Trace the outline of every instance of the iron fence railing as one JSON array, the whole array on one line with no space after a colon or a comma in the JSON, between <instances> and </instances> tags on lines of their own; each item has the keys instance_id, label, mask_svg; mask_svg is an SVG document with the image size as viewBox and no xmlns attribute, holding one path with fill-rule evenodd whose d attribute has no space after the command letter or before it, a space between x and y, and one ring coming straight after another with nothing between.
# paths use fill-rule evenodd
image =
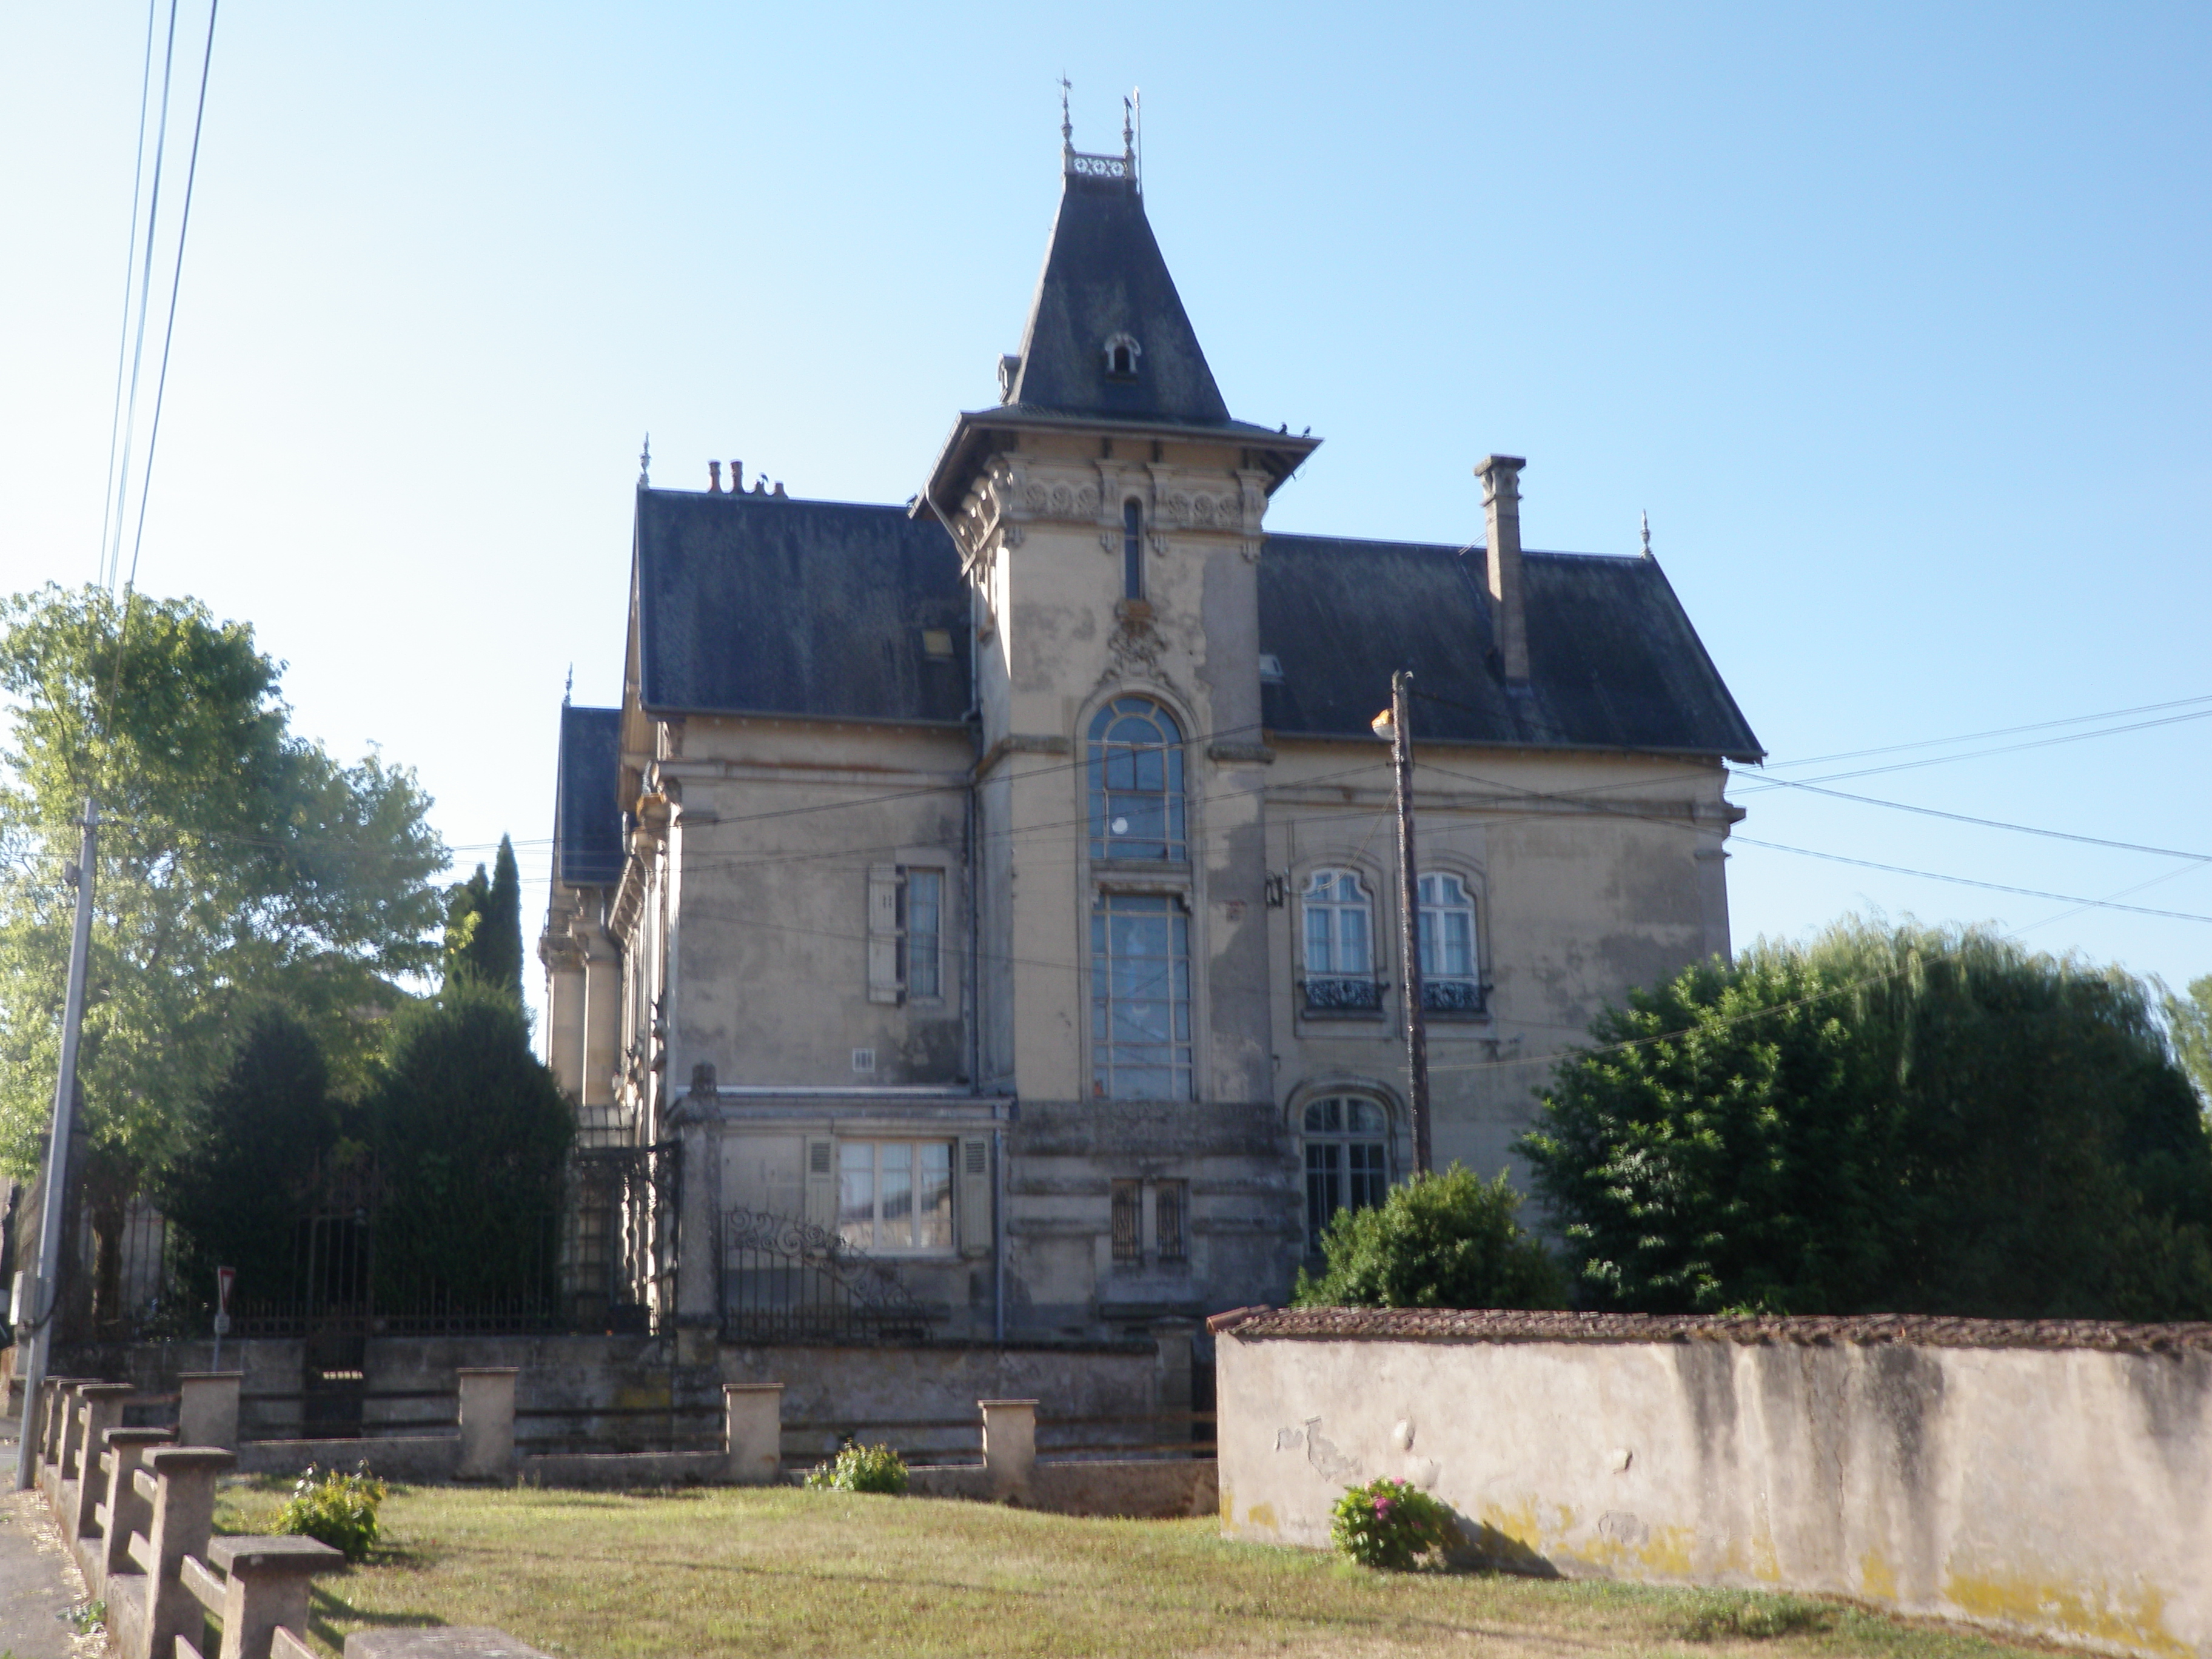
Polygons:
<instances>
[{"instance_id":1,"label":"iron fence railing","mask_svg":"<svg viewBox=\"0 0 2212 1659\"><path fill-rule=\"evenodd\" d=\"M344 1370L360 1342L374 1336L551 1334L572 1332L653 1334L673 1301L681 1149L666 1145L580 1149L570 1156L559 1212L517 1247L510 1294L460 1295L425 1275L380 1265L378 1243L385 1194L375 1165L364 1160L318 1176L305 1185L288 1249L240 1276L230 1310L229 1338L304 1339L327 1350L317 1358L323 1370ZM147 1194L132 1196L118 1214L79 1215L57 1334L64 1344L204 1338L211 1334L216 1285L186 1281L186 1242Z\"/></svg>"},{"instance_id":2,"label":"iron fence railing","mask_svg":"<svg viewBox=\"0 0 2212 1659\"><path fill-rule=\"evenodd\" d=\"M721 1329L732 1340L781 1342L923 1340L941 1314L918 1301L891 1264L856 1249L834 1233L797 1218L740 1208L729 1211L721 1219Z\"/></svg>"}]
</instances>

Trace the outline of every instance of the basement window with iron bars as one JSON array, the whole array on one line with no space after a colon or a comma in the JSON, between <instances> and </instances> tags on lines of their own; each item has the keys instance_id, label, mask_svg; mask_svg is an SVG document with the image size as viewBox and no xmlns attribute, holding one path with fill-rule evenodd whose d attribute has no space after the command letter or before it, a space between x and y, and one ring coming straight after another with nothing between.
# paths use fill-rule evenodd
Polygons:
<instances>
[{"instance_id":1,"label":"basement window with iron bars","mask_svg":"<svg viewBox=\"0 0 2212 1659\"><path fill-rule=\"evenodd\" d=\"M1181 1179L1149 1181L1122 1179L1111 1182L1111 1258L1119 1269L1139 1268L1148 1259L1161 1266L1177 1267L1188 1261L1188 1182ZM1152 1225L1148 1241L1146 1231L1146 1200L1149 1193Z\"/></svg>"}]
</instances>

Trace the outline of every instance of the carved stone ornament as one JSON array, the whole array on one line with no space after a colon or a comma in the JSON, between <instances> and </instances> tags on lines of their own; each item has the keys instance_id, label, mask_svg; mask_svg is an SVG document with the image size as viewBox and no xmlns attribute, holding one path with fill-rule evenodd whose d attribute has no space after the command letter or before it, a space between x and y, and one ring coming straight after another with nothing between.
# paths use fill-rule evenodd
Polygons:
<instances>
[{"instance_id":1,"label":"carved stone ornament","mask_svg":"<svg viewBox=\"0 0 2212 1659\"><path fill-rule=\"evenodd\" d=\"M1109 641L1109 677L1133 673L1148 673L1155 669L1166 646L1155 624L1150 605L1125 602L1117 607L1118 624Z\"/></svg>"}]
</instances>

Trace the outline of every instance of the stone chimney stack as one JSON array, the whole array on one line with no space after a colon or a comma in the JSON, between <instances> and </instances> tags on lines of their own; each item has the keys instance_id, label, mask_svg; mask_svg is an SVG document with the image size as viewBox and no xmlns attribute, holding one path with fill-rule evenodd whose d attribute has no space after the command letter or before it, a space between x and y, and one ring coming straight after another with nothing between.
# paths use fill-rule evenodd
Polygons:
<instances>
[{"instance_id":1,"label":"stone chimney stack","mask_svg":"<svg viewBox=\"0 0 2212 1659\"><path fill-rule=\"evenodd\" d=\"M1487 545L1487 583L1495 624L1495 641L1505 680L1513 684L1526 684L1530 675L1523 594L1517 475L1525 464L1524 459L1495 454L1486 457L1474 471L1483 483Z\"/></svg>"}]
</instances>

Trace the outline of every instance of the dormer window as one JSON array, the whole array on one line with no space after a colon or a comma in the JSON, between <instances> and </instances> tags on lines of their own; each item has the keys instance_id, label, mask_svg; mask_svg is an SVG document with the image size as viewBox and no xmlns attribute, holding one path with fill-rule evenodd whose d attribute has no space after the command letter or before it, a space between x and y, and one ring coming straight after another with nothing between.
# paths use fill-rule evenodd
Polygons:
<instances>
[{"instance_id":1,"label":"dormer window","mask_svg":"<svg viewBox=\"0 0 2212 1659\"><path fill-rule=\"evenodd\" d=\"M1127 380L1135 379L1141 349L1134 337L1125 332L1119 332L1109 337L1104 346L1104 360L1107 376L1109 380Z\"/></svg>"}]
</instances>

